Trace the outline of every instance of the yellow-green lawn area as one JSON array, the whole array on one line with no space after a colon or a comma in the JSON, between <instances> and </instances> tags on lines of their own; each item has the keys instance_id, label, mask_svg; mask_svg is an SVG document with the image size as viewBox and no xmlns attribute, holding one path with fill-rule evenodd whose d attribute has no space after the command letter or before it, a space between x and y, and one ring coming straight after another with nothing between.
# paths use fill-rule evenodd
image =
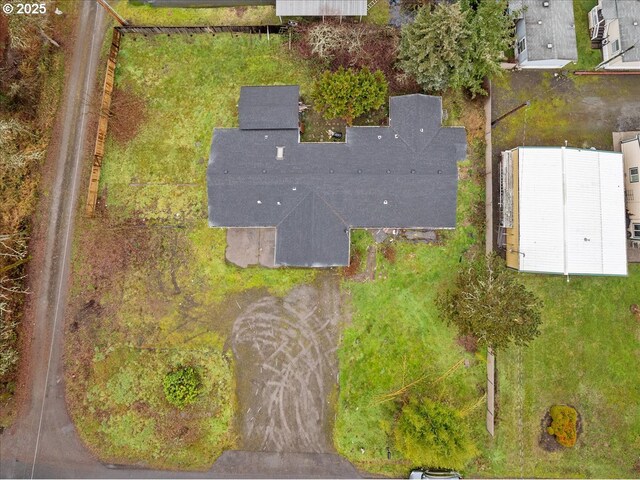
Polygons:
<instances>
[{"instance_id":1,"label":"yellow-green lawn area","mask_svg":"<svg viewBox=\"0 0 640 480\"><path fill-rule=\"evenodd\" d=\"M104 461L174 469L206 469L224 449L233 447L236 440L233 424L235 404L233 359L224 347L236 306L235 296L255 290L281 295L296 284L313 281L314 271L298 269L237 268L225 262L225 231L207 227L206 167L213 128L237 126L237 103L241 85L272 84L300 84L303 92L308 90L313 73L308 66L292 57L279 36L215 35L158 37L124 36L116 73L116 87L144 106L140 118L126 120L134 135L127 141L108 138L100 185L100 201L95 217L80 219L74 244L74 279L67 327L66 372L68 405L83 441ZM165 401L162 383L166 374L182 366L195 366L203 377L203 391L197 402L181 410Z\"/></svg>"}]
</instances>

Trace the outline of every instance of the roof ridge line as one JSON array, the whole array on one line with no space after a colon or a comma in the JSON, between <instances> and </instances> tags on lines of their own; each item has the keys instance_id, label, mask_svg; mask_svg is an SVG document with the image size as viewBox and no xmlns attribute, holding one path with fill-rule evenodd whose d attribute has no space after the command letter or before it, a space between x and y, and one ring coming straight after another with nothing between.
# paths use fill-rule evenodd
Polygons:
<instances>
[{"instance_id":1,"label":"roof ridge line","mask_svg":"<svg viewBox=\"0 0 640 480\"><path fill-rule=\"evenodd\" d=\"M313 190L311 191L324 203L345 226L350 227L349 223L345 221L345 220L335 209L331 204L324 199L322 195L320 195L317 191Z\"/></svg>"},{"instance_id":2,"label":"roof ridge line","mask_svg":"<svg viewBox=\"0 0 640 480\"><path fill-rule=\"evenodd\" d=\"M275 226L276 228L289 217L310 194L313 193L313 190L309 189L306 194L299 201L289 212L289 213L282 218Z\"/></svg>"}]
</instances>

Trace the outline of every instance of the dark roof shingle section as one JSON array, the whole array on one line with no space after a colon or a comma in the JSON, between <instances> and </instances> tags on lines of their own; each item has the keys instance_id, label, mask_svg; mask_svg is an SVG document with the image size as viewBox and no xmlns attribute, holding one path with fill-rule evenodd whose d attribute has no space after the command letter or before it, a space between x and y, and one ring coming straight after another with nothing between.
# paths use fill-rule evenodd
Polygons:
<instances>
[{"instance_id":1,"label":"dark roof shingle section","mask_svg":"<svg viewBox=\"0 0 640 480\"><path fill-rule=\"evenodd\" d=\"M238 108L240 129L247 130L282 129L298 129L298 112L299 86L278 86L260 87L242 86Z\"/></svg>"},{"instance_id":2,"label":"dark roof shingle section","mask_svg":"<svg viewBox=\"0 0 640 480\"><path fill-rule=\"evenodd\" d=\"M464 159L466 152L466 133L462 127L441 127L441 98L421 95L390 98L390 127L347 127L345 143L299 143L297 130L261 130L215 129L208 170L209 222L211 226L244 227L277 227L276 262L280 264L307 266L348 265L349 239L345 229L361 227L416 228L453 228L456 222L457 161ZM284 147L284 159L276 160L277 146Z\"/></svg>"},{"instance_id":3,"label":"dark roof shingle section","mask_svg":"<svg viewBox=\"0 0 640 480\"><path fill-rule=\"evenodd\" d=\"M308 192L303 199L277 226L275 263L279 265L304 266L308 267L321 266L340 266L349 264L349 228L320 196L314 192Z\"/></svg>"}]
</instances>

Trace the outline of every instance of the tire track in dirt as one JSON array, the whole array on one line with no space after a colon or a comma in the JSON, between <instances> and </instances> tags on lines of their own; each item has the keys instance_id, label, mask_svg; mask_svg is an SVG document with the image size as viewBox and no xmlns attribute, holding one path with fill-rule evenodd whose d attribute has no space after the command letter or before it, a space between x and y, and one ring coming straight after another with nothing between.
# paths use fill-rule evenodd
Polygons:
<instances>
[{"instance_id":1,"label":"tire track in dirt","mask_svg":"<svg viewBox=\"0 0 640 480\"><path fill-rule=\"evenodd\" d=\"M334 412L328 398L336 385L338 326L340 319L340 295L337 279L324 276L315 284L296 287L285 298L263 297L246 308L235 321L231 334L232 347L237 363L238 394L240 407L240 428L242 439L242 448L247 450L281 452L333 452L331 437L331 423Z\"/></svg>"}]
</instances>

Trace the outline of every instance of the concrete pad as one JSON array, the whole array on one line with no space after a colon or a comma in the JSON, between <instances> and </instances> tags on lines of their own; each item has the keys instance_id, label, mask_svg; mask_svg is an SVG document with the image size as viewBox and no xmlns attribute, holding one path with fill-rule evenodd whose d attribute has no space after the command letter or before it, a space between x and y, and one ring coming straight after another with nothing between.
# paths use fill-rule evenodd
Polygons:
<instances>
[{"instance_id":1,"label":"concrete pad","mask_svg":"<svg viewBox=\"0 0 640 480\"><path fill-rule=\"evenodd\" d=\"M275 268L275 252L276 230L272 228L263 228L259 230L259 237L258 256L260 265L271 268Z\"/></svg>"},{"instance_id":2,"label":"concrete pad","mask_svg":"<svg viewBox=\"0 0 640 480\"><path fill-rule=\"evenodd\" d=\"M225 254L228 261L242 268L246 268L249 266L258 265L273 268L275 259L275 237L276 233L274 228L227 228L227 246Z\"/></svg>"}]
</instances>

